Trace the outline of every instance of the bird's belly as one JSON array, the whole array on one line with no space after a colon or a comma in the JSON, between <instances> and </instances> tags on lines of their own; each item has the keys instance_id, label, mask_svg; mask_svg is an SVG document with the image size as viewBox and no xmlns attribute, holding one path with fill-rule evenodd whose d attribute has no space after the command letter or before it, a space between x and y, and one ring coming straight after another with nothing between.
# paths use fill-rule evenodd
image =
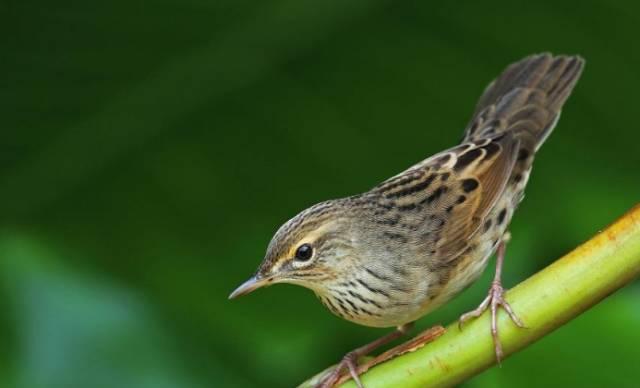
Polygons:
<instances>
[{"instance_id":1,"label":"bird's belly","mask_svg":"<svg viewBox=\"0 0 640 388\"><path fill-rule=\"evenodd\" d=\"M361 325L373 327L390 327L399 326L416 320L434 310L451 299L477 279L486 267L489 258L495 249L488 242L484 244L478 244L477 249L465 256L451 272L446 282L442 282L441 274L431 273L418 269L413 270L412 276L406 277L407 282L402 285L397 291L382 295L374 293L368 293L366 287L360 287L357 282L348 282L353 285L350 289L344 288L335 295L318 295L321 302L335 314L342 318ZM369 278L364 282L368 284Z\"/></svg>"},{"instance_id":2,"label":"bird's belly","mask_svg":"<svg viewBox=\"0 0 640 388\"><path fill-rule=\"evenodd\" d=\"M491 241L487 241L473 253L462 259L460 264L452 272L448 282L439 293L438 302L444 303L451 299L468 287L479 278L486 268L490 258L496 247Z\"/></svg>"}]
</instances>

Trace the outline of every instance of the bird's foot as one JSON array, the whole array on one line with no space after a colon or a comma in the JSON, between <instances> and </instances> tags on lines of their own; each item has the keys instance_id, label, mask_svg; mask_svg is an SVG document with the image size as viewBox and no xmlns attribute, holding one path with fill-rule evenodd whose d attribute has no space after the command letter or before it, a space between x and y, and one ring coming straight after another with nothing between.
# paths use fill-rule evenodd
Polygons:
<instances>
[{"instance_id":1,"label":"bird's foot","mask_svg":"<svg viewBox=\"0 0 640 388\"><path fill-rule=\"evenodd\" d=\"M462 315L458 323L460 329L467 320L480 316L486 309L490 308L491 314L491 331L493 339L496 357L499 364L503 357L502 347L499 339L497 323L497 312L499 307L502 307L506 312L515 325L521 328L525 328L525 326L518 316L514 312L510 305L504 298L504 290L499 280L494 280L490 288L488 295L477 308Z\"/></svg>"},{"instance_id":2,"label":"bird's foot","mask_svg":"<svg viewBox=\"0 0 640 388\"><path fill-rule=\"evenodd\" d=\"M363 356L367 355L377 348L386 344L398 338L406 333L413 327L413 323L407 323L399 327L394 331L346 354L337 366L320 379L320 382L316 384L316 388L327 388L331 387L337 382L342 379L342 371L346 368L358 387L359 388L364 388L360 380L359 375L365 372L358 369L358 359Z\"/></svg>"},{"instance_id":3,"label":"bird's foot","mask_svg":"<svg viewBox=\"0 0 640 388\"><path fill-rule=\"evenodd\" d=\"M338 365L316 384L316 388L331 388L341 378L343 370L346 368L358 387L359 388L364 388L358 374L358 354L355 350L346 354Z\"/></svg>"},{"instance_id":4,"label":"bird's foot","mask_svg":"<svg viewBox=\"0 0 640 388\"><path fill-rule=\"evenodd\" d=\"M416 350L433 341L445 333L446 331L442 326L437 325L424 331L417 336L408 341L390 349L377 356L361 361L358 365L357 372L360 376L362 375L375 366L388 361L398 356L415 351ZM352 377L348 374L343 374L334 385L341 385Z\"/></svg>"}]
</instances>

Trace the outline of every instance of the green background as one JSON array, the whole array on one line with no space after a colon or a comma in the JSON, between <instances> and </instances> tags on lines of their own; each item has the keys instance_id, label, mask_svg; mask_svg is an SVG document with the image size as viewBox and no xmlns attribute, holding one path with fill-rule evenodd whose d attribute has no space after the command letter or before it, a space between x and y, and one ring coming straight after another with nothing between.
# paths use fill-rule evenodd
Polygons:
<instances>
[{"instance_id":1,"label":"green background","mask_svg":"<svg viewBox=\"0 0 640 388\"><path fill-rule=\"evenodd\" d=\"M640 9L637 2L479 1L219 1L185 0L89 2L11 0L0 4L0 269L0 387L289 387L338 360L345 352L386 332L354 325L329 314L308 290L282 284L230 303L228 293L255 270L275 229L283 222L312 203L361 192L431 154L456 144L484 86L509 63L534 52L579 53L587 59L586 69L555 131L539 153L524 202L513 220L504 281L509 288L595 234L637 202L640 185L640 131L638 117ZM467 387L636 386L640 376L640 288L636 282L539 342L463 385ZM420 320L419 328L452 321L483 299L493 269L451 304Z\"/></svg>"}]
</instances>

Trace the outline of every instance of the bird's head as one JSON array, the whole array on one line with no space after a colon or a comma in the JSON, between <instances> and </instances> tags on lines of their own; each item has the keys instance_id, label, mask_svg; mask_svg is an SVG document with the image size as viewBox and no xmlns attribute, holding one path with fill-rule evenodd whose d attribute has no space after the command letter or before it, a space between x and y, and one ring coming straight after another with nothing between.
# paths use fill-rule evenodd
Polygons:
<instances>
[{"instance_id":1,"label":"bird's head","mask_svg":"<svg viewBox=\"0 0 640 388\"><path fill-rule=\"evenodd\" d=\"M340 277L355 261L347 259L355 257L357 238L354 234L354 226L347 207L343 206L341 200L323 202L307 209L300 213L280 227L270 242L264 259L254 276L238 287L228 298L232 299L247 294L259 288L278 283L287 283L300 285L322 294L327 286Z\"/></svg>"}]
</instances>

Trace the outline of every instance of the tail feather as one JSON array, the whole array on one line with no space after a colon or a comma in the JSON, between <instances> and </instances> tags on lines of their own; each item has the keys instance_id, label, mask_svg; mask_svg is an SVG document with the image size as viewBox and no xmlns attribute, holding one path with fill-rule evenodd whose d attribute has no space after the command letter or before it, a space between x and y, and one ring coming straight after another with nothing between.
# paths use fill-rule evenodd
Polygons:
<instances>
[{"instance_id":1,"label":"tail feather","mask_svg":"<svg viewBox=\"0 0 640 388\"><path fill-rule=\"evenodd\" d=\"M560 111L580 76L585 61L579 56L555 56L545 53L528 57L507 67L503 73L486 88L477 105L472 119L465 131L464 141L475 140L497 135L508 131L521 141L520 147L532 154L536 152L552 130L559 117Z\"/></svg>"}]
</instances>

